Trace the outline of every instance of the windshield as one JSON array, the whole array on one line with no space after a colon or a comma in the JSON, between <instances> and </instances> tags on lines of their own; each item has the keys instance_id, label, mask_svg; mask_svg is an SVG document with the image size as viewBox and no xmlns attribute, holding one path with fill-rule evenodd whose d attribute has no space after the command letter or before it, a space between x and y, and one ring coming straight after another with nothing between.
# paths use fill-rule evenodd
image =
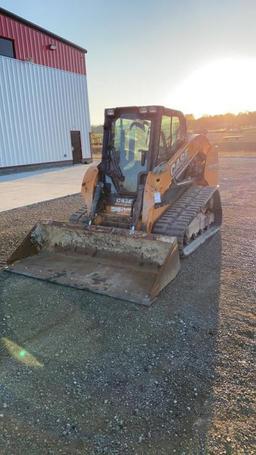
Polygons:
<instances>
[{"instance_id":1,"label":"windshield","mask_svg":"<svg viewBox=\"0 0 256 455\"><path fill-rule=\"evenodd\" d=\"M124 177L124 181L120 185L123 190L129 192L137 192L137 179L140 172L146 171L147 159L149 151L151 120L144 119L135 114L123 114L112 122L112 145L121 171Z\"/></svg>"}]
</instances>

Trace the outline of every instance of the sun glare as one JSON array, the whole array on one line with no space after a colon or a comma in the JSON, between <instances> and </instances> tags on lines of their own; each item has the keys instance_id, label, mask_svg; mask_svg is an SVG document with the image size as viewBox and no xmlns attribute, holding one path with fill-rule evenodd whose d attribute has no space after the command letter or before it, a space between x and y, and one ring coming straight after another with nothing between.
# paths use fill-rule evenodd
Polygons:
<instances>
[{"instance_id":1,"label":"sun glare","mask_svg":"<svg viewBox=\"0 0 256 455\"><path fill-rule=\"evenodd\" d=\"M168 96L167 102L170 107L179 109L186 113L192 113L197 117L209 114L235 113L256 110L256 92L255 88L256 74L256 58L228 58L214 61L198 69L191 74Z\"/></svg>"}]
</instances>

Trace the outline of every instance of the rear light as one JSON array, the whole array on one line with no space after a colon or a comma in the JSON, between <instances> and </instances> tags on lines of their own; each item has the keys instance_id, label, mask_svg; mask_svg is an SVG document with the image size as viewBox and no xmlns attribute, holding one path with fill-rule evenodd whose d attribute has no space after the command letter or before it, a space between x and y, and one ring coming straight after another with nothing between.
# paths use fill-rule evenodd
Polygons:
<instances>
[{"instance_id":1,"label":"rear light","mask_svg":"<svg viewBox=\"0 0 256 455\"><path fill-rule=\"evenodd\" d=\"M157 108L154 106L150 106L149 108L149 112L152 113L156 113L157 112Z\"/></svg>"},{"instance_id":2,"label":"rear light","mask_svg":"<svg viewBox=\"0 0 256 455\"><path fill-rule=\"evenodd\" d=\"M148 111L147 107L140 107L139 110L140 113L143 114L148 112Z\"/></svg>"},{"instance_id":3,"label":"rear light","mask_svg":"<svg viewBox=\"0 0 256 455\"><path fill-rule=\"evenodd\" d=\"M115 110L113 109L107 109L106 112L108 116L114 116L115 112Z\"/></svg>"}]
</instances>

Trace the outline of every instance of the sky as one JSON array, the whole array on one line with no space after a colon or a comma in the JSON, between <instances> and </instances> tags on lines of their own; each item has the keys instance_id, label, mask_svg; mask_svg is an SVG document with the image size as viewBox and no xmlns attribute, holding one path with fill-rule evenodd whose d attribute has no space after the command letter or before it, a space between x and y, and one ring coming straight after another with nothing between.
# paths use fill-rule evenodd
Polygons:
<instances>
[{"instance_id":1,"label":"sky","mask_svg":"<svg viewBox=\"0 0 256 455\"><path fill-rule=\"evenodd\" d=\"M1 6L87 49L87 67L90 110L92 124L102 124L105 107L158 104L179 109L197 116L208 114L256 110L256 91L253 84L256 78L256 0L129 0L125 1L117 0L1 0Z\"/></svg>"}]
</instances>

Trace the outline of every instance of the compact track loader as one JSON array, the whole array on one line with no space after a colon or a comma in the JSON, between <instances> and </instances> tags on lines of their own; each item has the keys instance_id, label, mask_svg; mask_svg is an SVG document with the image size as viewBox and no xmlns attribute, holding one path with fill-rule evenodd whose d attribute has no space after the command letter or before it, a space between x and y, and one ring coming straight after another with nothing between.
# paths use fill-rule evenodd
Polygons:
<instances>
[{"instance_id":1,"label":"compact track loader","mask_svg":"<svg viewBox=\"0 0 256 455\"><path fill-rule=\"evenodd\" d=\"M50 221L37 223L8 261L11 271L61 284L89 290L138 303L149 305L163 288L176 276L180 267L180 257L187 256L218 231L221 225L222 213L218 187L218 156L204 135L188 134L184 115L178 111L159 106L125 107L105 110L104 136L101 162L90 165L85 174L81 190L85 205L70 217L69 224Z\"/></svg>"}]
</instances>

